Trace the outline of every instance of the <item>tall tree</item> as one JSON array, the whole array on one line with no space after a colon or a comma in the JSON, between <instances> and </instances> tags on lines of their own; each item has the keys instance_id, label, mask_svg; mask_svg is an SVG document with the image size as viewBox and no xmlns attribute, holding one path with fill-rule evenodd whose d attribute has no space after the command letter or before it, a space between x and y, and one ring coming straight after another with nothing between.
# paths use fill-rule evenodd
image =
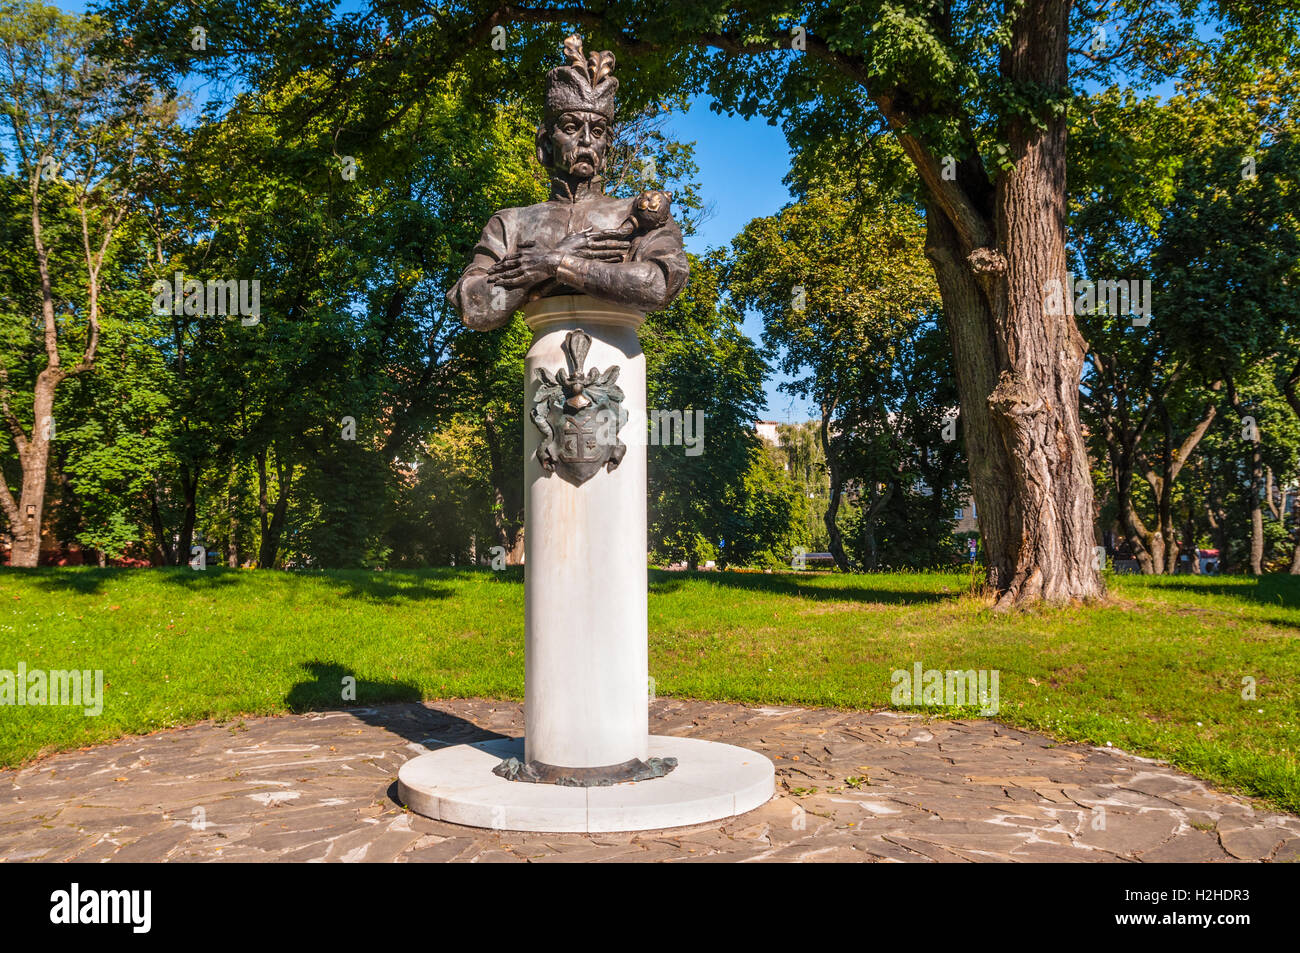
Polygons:
<instances>
[{"instance_id":1,"label":"tall tree","mask_svg":"<svg viewBox=\"0 0 1300 953\"><path fill-rule=\"evenodd\" d=\"M938 303L937 289L923 255L923 223L915 206L869 182L859 203L852 201L841 184L824 181L808 188L802 198L773 216L752 220L734 242L734 260L726 281L739 306L756 309L764 315L764 342L779 355L780 367L789 378L780 388L814 403L819 409L819 434L829 478L829 498L824 517L830 552L841 572L851 569L838 513L849 480L855 475L848 465L850 450L872 430L887 444L898 439L889 415L897 410L891 399L905 341L926 318L934 319ZM883 507L900 483L903 454L890 452L888 469L867 481L867 513Z\"/></svg>"},{"instance_id":2,"label":"tall tree","mask_svg":"<svg viewBox=\"0 0 1300 953\"><path fill-rule=\"evenodd\" d=\"M691 277L683 292L667 310L649 316L641 333L647 361L648 406L658 414L649 421L653 439L648 456L650 550L665 562L684 561L692 568L716 555L718 540L728 540L727 555L734 559L780 549L787 542L788 526L775 521L752 521L744 528L734 519L737 510L754 512L747 490L768 486L750 472L763 465L752 424L761 407L767 366L758 350L741 330L741 313L723 294L724 255L718 250L701 257L691 256Z\"/></svg>"},{"instance_id":3,"label":"tall tree","mask_svg":"<svg viewBox=\"0 0 1300 953\"><path fill-rule=\"evenodd\" d=\"M20 461L21 475L16 497L0 465L0 504L12 542L11 565L30 567L38 565L51 443L58 427L53 416L58 385L70 377L94 370L99 346L103 268L125 217L136 207L158 169L163 130L175 120L175 107L138 76L119 71L96 55L93 48L106 31L103 20L70 16L39 4L24 3L0 8L0 142L28 191L29 241L38 283L30 332L39 343L38 355L30 367L16 367L15 353L0 354L0 408ZM16 377L30 378L30 413L17 407Z\"/></svg>"}]
</instances>

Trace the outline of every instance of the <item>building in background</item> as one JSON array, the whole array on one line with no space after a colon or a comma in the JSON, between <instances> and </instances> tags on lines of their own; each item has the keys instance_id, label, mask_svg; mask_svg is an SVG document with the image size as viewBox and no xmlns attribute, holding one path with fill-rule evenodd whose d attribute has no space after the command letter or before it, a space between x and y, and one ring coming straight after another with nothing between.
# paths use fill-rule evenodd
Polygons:
<instances>
[{"instance_id":1,"label":"building in background","mask_svg":"<svg viewBox=\"0 0 1300 953\"><path fill-rule=\"evenodd\" d=\"M955 511L954 515L957 521L953 531L959 534L964 533L978 533L975 502L972 494L967 494L964 504Z\"/></svg>"},{"instance_id":2,"label":"building in background","mask_svg":"<svg viewBox=\"0 0 1300 953\"><path fill-rule=\"evenodd\" d=\"M775 445L779 443L778 434L778 421L756 420L754 425L757 435L767 443Z\"/></svg>"}]
</instances>

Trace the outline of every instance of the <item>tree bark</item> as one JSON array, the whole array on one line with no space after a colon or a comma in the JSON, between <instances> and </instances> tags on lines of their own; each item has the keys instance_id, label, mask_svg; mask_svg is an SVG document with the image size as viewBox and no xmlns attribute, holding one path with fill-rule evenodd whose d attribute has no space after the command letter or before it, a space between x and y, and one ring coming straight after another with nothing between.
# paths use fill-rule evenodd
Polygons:
<instances>
[{"instance_id":1,"label":"tree bark","mask_svg":"<svg viewBox=\"0 0 1300 953\"><path fill-rule=\"evenodd\" d=\"M1086 346L1074 323L1066 280L1065 226L1066 208L1065 155L1067 128L1064 116L1039 116L1040 126L1026 117L1013 117L1004 124L1012 167L1000 173L990 191L977 158L958 165L956 182L944 182L935 159L904 133L902 145L916 164L928 189L927 254L933 262L952 341L967 451L990 583L1000 609L1041 601L1060 603L1103 596L1105 587L1092 561L1095 542L1093 491L1079 415L1079 387ZM1024 6L1014 23L1001 70L1010 83L1063 92L1067 78L1069 0L1048 0ZM1064 292L1065 308L1045 308L1053 284Z\"/></svg>"},{"instance_id":2,"label":"tree bark","mask_svg":"<svg viewBox=\"0 0 1300 953\"><path fill-rule=\"evenodd\" d=\"M9 523L12 542L10 567L35 568L39 563L44 507L49 463L50 435L53 424L52 412L56 385L65 375L56 363L42 370L37 377L33 393L33 426L30 436L26 435L8 410L7 400L5 410L18 451L22 472L19 495L16 502L2 474L0 474L0 500Z\"/></svg>"}]
</instances>

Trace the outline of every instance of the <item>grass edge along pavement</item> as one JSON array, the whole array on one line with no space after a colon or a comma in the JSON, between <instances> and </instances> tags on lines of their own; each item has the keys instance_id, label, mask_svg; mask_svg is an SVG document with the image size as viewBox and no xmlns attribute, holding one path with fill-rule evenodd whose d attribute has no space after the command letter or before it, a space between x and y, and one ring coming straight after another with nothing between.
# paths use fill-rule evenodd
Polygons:
<instances>
[{"instance_id":1,"label":"grass edge along pavement","mask_svg":"<svg viewBox=\"0 0 1300 953\"><path fill-rule=\"evenodd\" d=\"M651 571L650 668L657 694L758 705L796 705L854 709L890 708L896 670L979 670L999 672L998 722L1043 732L1060 741L1107 745L1169 762L1205 780L1300 814L1300 577L1111 577L1111 599L1104 605L996 613L971 596L966 573L675 573ZM104 671L104 712L87 718L79 707L0 706L0 766L27 763L44 754L206 720L443 697L523 698L523 590L520 570L329 571L301 573L174 569L74 569L0 570L0 671L98 669ZM978 706L910 708L938 718L979 717ZM575 613L575 623L599 629L598 614Z\"/></svg>"}]
</instances>

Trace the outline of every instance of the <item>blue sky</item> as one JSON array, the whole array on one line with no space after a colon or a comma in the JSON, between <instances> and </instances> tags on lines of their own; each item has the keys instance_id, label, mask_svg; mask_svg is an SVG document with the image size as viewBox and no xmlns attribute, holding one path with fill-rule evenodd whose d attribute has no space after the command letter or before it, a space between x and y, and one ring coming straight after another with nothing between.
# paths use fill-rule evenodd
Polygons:
<instances>
[{"instance_id":1,"label":"blue sky","mask_svg":"<svg viewBox=\"0 0 1300 953\"><path fill-rule=\"evenodd\" d=\"M760 119L750 120L712 113L705 98L696 99L687 112L672 115L668 126L674 138L684 142L694 142L702 194L706 202L713 202L713 215L686 243L689 251L702 254L707 248L727 245L752 218L774 214L789 201L789 192L782 182L790 167L790 154L782 131ZM776 390L780 376L774 373L765 384L767 402L763 418L785 422L804 420L810 416L804 403ZM758 344L763 326L759 314L747 313L743 329Z\"/></svg>"}]
</instances>

